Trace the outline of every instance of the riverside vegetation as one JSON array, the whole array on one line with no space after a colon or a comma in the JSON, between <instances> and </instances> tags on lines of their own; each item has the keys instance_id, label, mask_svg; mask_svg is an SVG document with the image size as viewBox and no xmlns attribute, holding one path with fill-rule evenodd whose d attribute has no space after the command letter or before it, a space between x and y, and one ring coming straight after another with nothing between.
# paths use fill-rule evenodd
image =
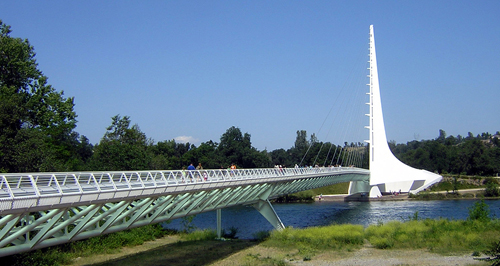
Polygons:
<instances>
[{"instance_id":1,"label":"riverside vegetation","mask_svg":"<svg viewBox=\"0 0 500 266\"><path fill-rule=\"evenodd\" d=\"M488 205L481 200L476 202L469 210L469 217L465 220L431 219L420 219L417 212L405 221L394 221L383 224L372 225L365 228L360 225L345 224L301 229L287 228L281 231L263 232L256 233L253 240L224 239L227 241L215 241L216 233L212 230L176 232L179 237L178 241L152 253L145 252L147 259L141 260L141 265L155 265L168 263L168 253L179 249L183 252L190 251L186 256L190 259L190 265L200 265L216 261L235 252L257 245L267 249L276 249L281 251L267 256L249 253L242 261L234 262L238 265L287 265L292 261L311 261L319 254L332 251L343 253L356 251L368 243L376 249L411 249L424 249L434 253L445 255L470 254L484 260L489 260L493 263L499 263L500 227L500 220L490 218ZM60 265L71 264L77 257L93 256L97 254L118 252L122 246L140 245L145 241L163 237L173 232L164 231L158 224L143 227L48 248L2 258L3 262L13 266L30 265ZM100 265L126 265L131 263L121 258L118 263L108 262ZM228 236L233 238L238 230L233 228ZM186 227L193 229L187 220ZM185 265L175 257L179 265Z\"/></svg>"}]
</instances>

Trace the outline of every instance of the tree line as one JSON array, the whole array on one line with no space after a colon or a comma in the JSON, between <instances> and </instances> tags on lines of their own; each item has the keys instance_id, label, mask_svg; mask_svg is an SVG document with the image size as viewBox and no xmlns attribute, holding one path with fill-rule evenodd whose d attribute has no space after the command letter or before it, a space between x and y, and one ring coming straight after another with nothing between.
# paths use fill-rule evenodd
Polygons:
<instances>
[{"instance_id":1,"label":"tree line","mask_svg":"<svg viewBox=\"0 0 500 266\"><path fill-rule=\"evenodd\" d=\"M409 165L420 169L424 169L442 174L458 174L467 175L494 176L500 174L500 132L497 131L495 135L486 132L475 136L470 131L466 137L460 135L456 136L447 136L445 131L441 129L437 138L432 140L412 141L405 144L397 144L393 142L389 143L391 149L396 156L403 162Z\"/></svg>"},{"instance_id":2,"label":"tree line","mask_svg":"<svg viewBox=\"0 0 500 266\"><path fill-rule=\"evenodd\" d=\"M0 172L40 172L63 171L113 170L180 169L192 163L196 165L201 163L204 168L216 169L234 164L242 168L271 167L275 165L292 166L300 161L305 165L317 164L327 156L326 149L322 150L323 143L318 142L313 133L310 140L306 140L306 131L297 131L297 140L294 147L286 151L281 149L272 152L260 151L252 146L250 133L242 133L240 129L233 126L222 135L219 142L209 141L201 143L198 147L189 143L178 143L174 139L155 142L144 134L137 124L133 125L129 117L117 115L111 118L111 122L100 142L94 145L90 143L88 138L75 131L77 115L74 110L74 97L65 98L62 91L57 91L47 83L47 78L38 67L35 57L34 47L25 39L10 37L11 27L0 20ZM341 157L337 155L336 161Z\"/></svg>"},{"instance_id":3,"label":"tree line","mask_svg":"<svg viewBox=\"0 0 500 266\"><path fill-rule=\"evenodd\" d=\"M319 141L313 133L308 139L306 130L298 130L294 145L288 149L277 149L270 152L266 150L260 151L251 145L251 135L233 126L221 135L219 142L211 141L203 142L198 146L188 143L179 143L172 139L157 142L147 137L137 124L132 124L130 117L117 115L111 118L111 123L98 144L91 144L88 138L75 131L77 115L74 110L74 97L64 97L63 91L57 91L47 82L47 78L39 68L35 58L34 47L25 39L10 37L11 27L0 20L0 172L100 171L129 170L181 169L192 163L196 165L200 163L206 169L217 169L235 164L240 168L263 168L278 165L285 167L303 166L352 165L368 169L368 146L363 143L345 143L341 145ZM412 166L442 173L463 173L473 175L491 175L500 172L500 153L498 133L494 136L484 133L475 137L470 134L466 138L447 136L444 131L440 131L440 135L436 140L422 141L414 141L403 144L390 143L391 148L398 158Z\"/></svg>"}]
</instances>

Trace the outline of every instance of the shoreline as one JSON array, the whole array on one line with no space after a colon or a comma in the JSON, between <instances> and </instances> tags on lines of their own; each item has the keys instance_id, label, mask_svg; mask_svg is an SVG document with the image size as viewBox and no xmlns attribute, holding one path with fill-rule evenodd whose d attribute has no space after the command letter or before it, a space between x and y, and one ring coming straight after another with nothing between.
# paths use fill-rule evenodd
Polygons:
<instances>
[{"instance_id":1,"label":"shoreline","mask_svg":"<svg viewBox=\"0 0 500 266\"><path fill-rule=\"evenodd\" d=\"M390 201L411 200L415 200L413 199L408 197L408 194L401 194L397 195L390 195L384 196L377 198L364 198L367 199L362 201ZM319 196L315 196L314 199L315 202L327 201L328 202L336 202L345 201L345 198L349 196L348 194L339 194L335 195L322 195L322 197L320 201Z\"/></svg>"},{"instance_id":2,"label":"shoreline","mask_svg":"<svg viewBox=\"0 0 500 266\"><path fill-rule=\"evenodd\" d=\"M398 195L385 195L381 197L377 198L360 197L358 198L363 200L358 200L354 199L348 201L392 201L415 200L466 200L489 199L493 200L500 199L500 197L485 197L480 194L484 191L484 188L478 188L476 189L468 189L458 190L457 193L463 197L431 199L410 198L408 193L402 193ZM317 202L325 201L330 202L340 202L345 201L349 194L335 194L333 195L322 195L321 201L319 198L319 195L314 196L314 201ZM446 195L451 193L447 191L437 191L433 192L426 192L432 194L442 194ZM465 197L466 195L470 195L470 197Z\"/></svg>"}]
</instances>

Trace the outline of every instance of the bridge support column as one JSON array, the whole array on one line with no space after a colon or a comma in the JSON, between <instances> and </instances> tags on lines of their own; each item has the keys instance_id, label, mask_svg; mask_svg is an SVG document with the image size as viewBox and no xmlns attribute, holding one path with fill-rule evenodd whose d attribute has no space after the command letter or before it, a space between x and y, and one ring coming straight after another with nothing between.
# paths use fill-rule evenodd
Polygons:
<instances>
[{"instance_id":1,"label":"bridge support column","mask_svg":"<svg viewBox=\"0 0 500 266\"><path fill-rule=\"evenodd\" d=\"M349 195L351 195L359 193L369 193L371 188L370 185L369 181L351 181L348 189Z\"/></svg>"},{"instance_id":2,"label":"bridge support column","mask_svg":"<svg viewBox=\"0 0 500 266\"><path fill-rule=\"evenodd\" d=\"M260 199L257 203L253 204L253 207L259 211L273 226L275 229L279 230L283 230L285 227L276 213L274 209L268 199L264 200Z\"/></svg>"},{"instance_id":3,"label":"bridge support column","mask_svg":"<svg viewBox=\"0 0 500 266\"><path fill-rule=\"evenodd\" d=\"M217 238L220 239L222 238L222 234L221 219L221 209L217 209L216 211L217 219Z\"/></svg>"}]
</instances>

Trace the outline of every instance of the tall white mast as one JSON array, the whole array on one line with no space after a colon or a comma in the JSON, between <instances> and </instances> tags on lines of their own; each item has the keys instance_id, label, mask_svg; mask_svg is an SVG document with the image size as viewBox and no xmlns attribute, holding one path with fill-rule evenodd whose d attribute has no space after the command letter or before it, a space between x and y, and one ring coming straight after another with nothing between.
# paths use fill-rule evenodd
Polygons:
<instances>
[{"instance_id":1,"label":"tall white mast","mask_svg":"<svg viewBox=\"0 0 500 266\"><path fill-rule=\"evenodd\" d=\"M370 108L369 115L370 121L368 126L370 137L369 136L370 153L369 157L370 173L370 185L371 187L370 196L375 196L380 195L380 192L398 191L407 192L417 192L425 188L442 179L442 176L423 170L419 170L406 165L397 159L390 150L387 140L383 116L378 75L373 25L370 25L370 38L369 47L370 57L369 61L370 65L369 82L370 91L368 94L371 100L368 104Z\"/></svg>"}]
</instances>

